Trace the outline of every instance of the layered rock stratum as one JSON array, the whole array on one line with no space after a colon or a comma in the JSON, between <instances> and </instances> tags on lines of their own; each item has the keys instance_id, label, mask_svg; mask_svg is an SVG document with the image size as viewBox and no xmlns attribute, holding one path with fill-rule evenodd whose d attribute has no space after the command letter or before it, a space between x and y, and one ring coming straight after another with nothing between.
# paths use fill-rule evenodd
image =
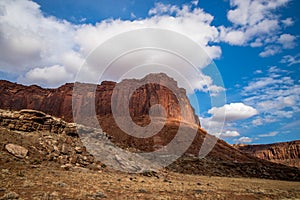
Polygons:
<instances>
[{"instance_id":1,"label":"layered rock stratum","mask_svg":"<svg viewBox=\"0 0 300 200\"><path fill-rule=\"evenodd\" d=\"M73 122L72 104L72 98L76 99L76 100L73 106L74 110L73 111L76 112L76 107L81 107L83 110L86 103L86 97L95 96L96 112L98 116L112 115L111 104L111 100L112 94L117 83L110 81L103 81L100 85L84 84L76 83L82 92L73 93L74 83L69 83L54 89L48 89L42 88L36 85L26 86L2 80L0 82L0 108L3 109L14 110L29 109L38 110L54 116L59 117L68 122ZM160 74L150 74L141 80L131 79L123 80L120 84L128 90L132 90L133 84L137 82L142 85L134 91L130 99L129 105L130 115L134 117L148 116L151 106L158 104L164 107L168 118L181 121L185 121L192 124L200 125L198 117L194 114L194 110L189 101L186 95L186 91L182 88L178 88L177 83L175 80L162 73ZM120 98L120 100L126 91L122 90L115 91ZM178 100L180 98L184 103L185 107L181 110ZM91 88L96 90L90 91ZM179 95L176 96L174 92Z\"/></svg>"},{"instance_id":2,"label":"layered rock stratum","mask_svg":"<svg viewBox=\"0 0 300 200\"><path fill-rule=\"evenodd\" d=\"M295 140L297 141L284 142L269 144L262 144L252 145L238 144L233 146L243 152L244 152L259 158L261 159L268 160L272 162L279 163L290 166L300 168L300 140Z\"/></svg>"}]
</instances>

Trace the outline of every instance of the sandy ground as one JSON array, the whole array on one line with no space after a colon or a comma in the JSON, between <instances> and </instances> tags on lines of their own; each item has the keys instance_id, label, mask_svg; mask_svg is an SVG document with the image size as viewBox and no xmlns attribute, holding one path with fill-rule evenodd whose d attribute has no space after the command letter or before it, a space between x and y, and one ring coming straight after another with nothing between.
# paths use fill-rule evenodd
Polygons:
<instances>
[{"instance_id":1,"label":"sandy ground","mask_svg":"<svg viewBox=\"0 0 300 200\"><path fill-rule=\"evenodd\" d=\"M101 171L93 171L82 168L72 169L68 171L56 167L36 166L8 165L2 165L0 171L0 199L43 199L47 200L56 199L152 199L243 199L300 199L300 182L292 182L261 179L237 178L214 177L204 176L190 175L168 172L161 172L149 177L147 174L128 174L105 169Z\"/></svg>"}]
</instances>

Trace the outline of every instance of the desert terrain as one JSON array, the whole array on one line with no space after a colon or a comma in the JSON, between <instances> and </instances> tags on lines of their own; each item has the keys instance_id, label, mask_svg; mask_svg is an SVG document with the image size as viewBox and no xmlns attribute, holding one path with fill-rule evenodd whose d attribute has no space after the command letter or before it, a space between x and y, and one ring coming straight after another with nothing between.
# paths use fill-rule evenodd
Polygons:
<instances>
[{"instance_id":1,"label":"desert terrain","mask_svg":"<svg viewBox=\"0 0 300 200\"><path fill-rule=\"evenodd\" d=\"M166 108L167 122L155 136L147 138L138 138L130 136L120 129L112 116L110 99L116 83L110 82L105 82L100 85L81 85L83 94L77 94L75 104L83 109L77 111L83 119L82 124L73 123L72 112L72 106L73 84L67 84L56 89L45 89L38 86L25 86L4 81L0 85L0 158L0 171L1 175L0 190L0 199L139 199L300 199L300 172L299 168L276 163L261 159L230 145L222 140L210 135L204 130L186 96L185 90L178 87L176 82L163 74L146 76L141 82L151 79L157 79L168 84L183 99L185 106L183 111L184 115L180 115L180 107L175 95L168 89L157 84L147 84L135 91L129 105L130 114L134 122L142 127L149 124L149 111L151 106L159 103ZM195 137L188 149L176 161L165 167L158 169L153 169L145 163L140 164L140 157L129 158L116 149L121 148L131 152L153 152L157 147L166 145L174 139L179 146L186 138L176 138L179 127L186 132L187 137L191 132L195 132ZM89 126L91 117L89 112L84 112L89 108L84 106L91 95L90 87L96 88L96 109L97 118L102 129ZM203 158L198 157L199 150L205 139L217 142L209 153ZM99 149L92 149L88 146L97 142L101 144ZM132 81L139 82L139 80L126 80L124 85L130 89ZM298 148L293 146L292 157L298 157ZM179 124L182 118L187 120L184 126ZM101 155L105 160L97 159L96 154ZM124 91L118 91L117 95L124 96ZM85 133L84 137L78 135L80 130ZM291 158L283 154L280 158Z\"/></svg>"}]
</instances>

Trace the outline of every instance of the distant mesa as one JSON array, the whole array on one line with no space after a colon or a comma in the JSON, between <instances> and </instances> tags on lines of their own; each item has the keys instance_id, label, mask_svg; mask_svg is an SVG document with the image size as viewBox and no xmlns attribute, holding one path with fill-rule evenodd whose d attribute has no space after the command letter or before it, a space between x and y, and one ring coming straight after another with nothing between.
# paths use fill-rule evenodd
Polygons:
<instances>
[{"instance_id":1,"label":"distant mesa","mask_svg":"<svg viewBox=\"0 0 300 200\"><path fill-rule=\"evenodd\" d=\"M259 158L261 159L268 160L272 162L278 163L294 167L296 167L300 168L300 140L295 140L297 141L283 142L270 144L248 145L232 145L236 148L246 153Z\"/></svg>"}]
</instances>

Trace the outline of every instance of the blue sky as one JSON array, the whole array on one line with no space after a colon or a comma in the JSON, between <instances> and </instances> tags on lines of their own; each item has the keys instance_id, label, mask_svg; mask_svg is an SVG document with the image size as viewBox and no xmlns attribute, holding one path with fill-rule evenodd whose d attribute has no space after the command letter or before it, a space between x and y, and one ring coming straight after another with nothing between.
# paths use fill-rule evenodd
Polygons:
<instances>
[{"instance_id":1,"label":"blue sky","mask_svg":"<svg viewBox=\"0 0 300 200\"><path fill-rule=\"evenodd\" d=\"M73 82L80 65L94 48L111 37L125 31L148 27L157 28L164 28L178 32L185 35L202 46L215 63L223 79L227 100L226 105L211 107L207 93L203 90L199 89L196 93L201 102L201 109L197 111L203 126L223 139L230 143L267 143L299 139L300 131L300 50L299 46L300 26L300 18L299 14L300 2L296 0L244 0L176 1L154 1L120 0L114 1L102 0L98 1L88 0L84 1L70 0L61 1L57 0L48 1L44 0L27 1L19 0L2 0L0 4L0 78L29 85L36 84L46 87L56 87L67 82ZM223 132L214 133L214 128L222 125L221 117L226 117ZM222 114L225 109L227 114Z\"/></svg>"}]
</instances>

